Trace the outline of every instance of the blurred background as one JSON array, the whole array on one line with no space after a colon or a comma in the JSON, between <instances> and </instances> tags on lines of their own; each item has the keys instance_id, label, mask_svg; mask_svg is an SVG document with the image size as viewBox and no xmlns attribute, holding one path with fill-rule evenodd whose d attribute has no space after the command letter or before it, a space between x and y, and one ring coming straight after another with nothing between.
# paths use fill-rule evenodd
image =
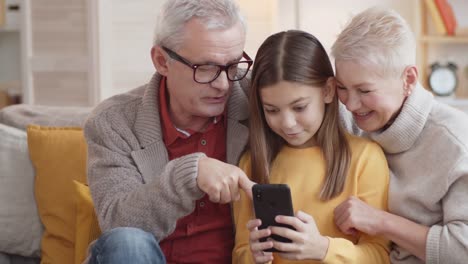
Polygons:
<instances>
[{"instance_id":1,"label":"blurred background","mask_svg":"<svg viewBox=\"0 0 468 264\"><path fill-rule=\"evenodd\" d=\"M147 82L155 71L149 57L157 13L164 0L0 0L0 108L8 104L19 103L64 106L93 106L112 95L130 90ZM458 24L455 34L451 36L437 30L427 6L427 0L237 0L247 20L248 27L246 51L251 57L255 56L256 50L266 37L281 30L298 29L307 31L319 37L328 52L337 35L352 15L374 5L379 5L394 9L402 15L412 27L418 42L418 64L421 74L421 82L425 84L431 65L436 62L443 64L450 62L456 64L459 81L456 93L450 96L455 103L466 103L468 99L468 0L447 0L454 12Z\"/></svg>"}]
</instances>

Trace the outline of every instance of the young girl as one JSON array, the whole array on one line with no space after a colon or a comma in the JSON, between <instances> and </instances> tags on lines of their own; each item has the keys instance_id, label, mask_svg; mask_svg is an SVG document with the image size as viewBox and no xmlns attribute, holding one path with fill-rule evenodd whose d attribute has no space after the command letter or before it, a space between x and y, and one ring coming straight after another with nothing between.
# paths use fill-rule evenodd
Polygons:
<instances>
[{"instance_id":1,"label":"young girl","mask_svg":"<svg viewBox=\"0 0 468 264\"><path fill-rule=\"evenodd\" d=\"M294 209L297 213L294 217L278 216L275 221L293 226L295 230L279 227L271 227L259 230L260 220L254 218L251 200L243 193L240 200L234 204L234 215L236 227L236 243L233 253L233 263L287 263L291 260L308 260L308 263L322 262L329 263L388 263L388 241L380 237L356 232L350 235L343 234L334 224L334 208L352 195L380 209L386 210L389 173L384 154L378 145L370 141L346 134L340 125L338 114L338 101L335 95L335 82L332 67L326 52L321 44L313 35L300 31L287 31L270 36L262 45L258 51L253 70L250 94L250 150L241 158L240 166L253 181L260 183L281 183L288 184L291 190ZM269 239L265 242L259 242L260 238L266 237L275 234L291 239L293 243L282 243ZM282 253L271 253L263 251L273 247Z\"/></svg>"}]
</instances>

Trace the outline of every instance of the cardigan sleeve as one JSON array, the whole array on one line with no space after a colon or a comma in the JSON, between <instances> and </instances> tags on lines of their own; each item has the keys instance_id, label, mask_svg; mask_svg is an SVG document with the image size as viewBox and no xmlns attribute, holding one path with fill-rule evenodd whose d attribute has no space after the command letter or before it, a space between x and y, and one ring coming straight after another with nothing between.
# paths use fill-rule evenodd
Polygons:
<instances>
[{"instance_id":1,"label":"cardigan sleeve","mask_svg":"<svg viewBox=\"0 0 468 264\"><path fill-rule=\"evenodd\" d=\"M201 153L191 154L165 163L158 173L158 177L153 177L151 181L146 181L131 156L137 149L139 145L129 125L124 122L119 114L114 112L102 112L90 116L85 125L85 135L88 146L88 180L98 219L102 232L118 227L135 227L153 233L157 239L161 240L171 234L175 228L178 219L194 211L195 200L201 198L203 193L197 186L196 178L198 171L198 159L205 155ZM155 152L154 155L162 155Z\"/></svg>"},{"instance_id":2,"label":"cardigan sleeve","mask_svg":"<svg viewBox=\"0 0 468 264\"><path fill-rule=\"evenodd\" d=\"M353 179L357 181L357 194L358 198L375 208L382 210L387 210L389 178L389 171L385 156L380 147L374 143L368 143L365 148L358 152L354 151L352 155L358 155L355 169L350 168L348 179ZM330 241L329 248L323 263L357 263L361 264L384 263L390 263L389 256L389 241L382 237L378 236L371 236L361 232L356 244L344 238L329 238Z\"/></svg>"},{"instance_id":3,"label":"cardigan sleeve","mask_svg":"<svg viewBox=\"0 0 468 264\"><path fill-rule=\"evenodd\" d=\"M426 263L430 264L449 263L466 263L468 256L468 164L468 154L465 153L453 167L452 171L448 172L447 192L442 200L443 215L439 224L431 226L426 241Z\"/></svg>"}]
</instances>

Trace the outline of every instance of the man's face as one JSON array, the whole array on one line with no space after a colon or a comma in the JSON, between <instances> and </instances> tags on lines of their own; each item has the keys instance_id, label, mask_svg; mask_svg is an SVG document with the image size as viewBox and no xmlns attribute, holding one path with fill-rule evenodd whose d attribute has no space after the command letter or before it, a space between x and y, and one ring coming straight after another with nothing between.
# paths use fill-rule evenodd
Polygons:
<instances>
[{"instance_id":1,"label":"man's face","mask_svg":"<svg viewBox=\"0 0 468 264\"><path fill-rule=\"evenodd\" d=\"M398 115L405 98L404 91L404 83L403 78L397 78L383 77L377 74L375 69L368 65L364 65L349 61L337 61L336 66L337 92L339 99L353 115L355 121L358 127L365 131L370 132L379 130L383 128Z\"/></svg>"},{"instance_id":2,"label":"man's face","mask_svg":"<svg viewBox=\"0 0 468 264\"><path fill-rule=\"evenodd\" d=\"M216 80L210 83L202 84L195 82L193 76L193 69L176 60L169 60L167 67L167 88L169 92L169 97L170 113L176 124L180 122L182 127L185 123L189 123L194 119L204 119L217 116L223 113L226 105L232 84L227 78L226 72L222 71ZM229 29L221 30L208 30L196 19L192 19L186 24L183 44L180 49L174 51L181 56L189 61L193 64L213 64L224 65L241 60L245 41L245 36L244 29L240 22Z\"/></svg>"}]
</instances>

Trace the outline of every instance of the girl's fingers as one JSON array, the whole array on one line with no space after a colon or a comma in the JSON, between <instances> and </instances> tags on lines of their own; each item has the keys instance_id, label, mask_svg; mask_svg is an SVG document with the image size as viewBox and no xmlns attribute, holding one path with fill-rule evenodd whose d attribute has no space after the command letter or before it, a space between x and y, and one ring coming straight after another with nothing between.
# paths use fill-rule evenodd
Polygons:
<instances>
[{"instance_id":1,"label":"girl's fingers","mask_svg":"<svg viewBox=\"0 0 468 264\"><path fill-rule=\"evenodd\" d=\"M275 221L279 223L289 225L291 226L298 231L301 232L304 230L304 222L298 218L294 216L288 216L280 215L275 217Z\"/></svg>"},{"instance_id":2,"label":"girl's fingers","mask_svg":"<svg viewBox=\"0 0 468 264\"><path fill-rule=\"evenodd\" d=\"M257 242L250 243L250 248L252 252L262 252L273 247L273 241L269 240L268 240L264 242L255 241Z\"/></svg>"},{"instance_id":3,"label":"girl's fingers","mask_svg":"<svg viewBox=\"0 0 468 264\"><path fill-rule=\"evenodd\" d=\"M292 243L287 243L276 241L273 240L273 247L278 250L284 253L289 253L298 252L297 245L298 244Z\"/></svg>"},{"instance_id":4,"label":"girl's fingers","mask_svg":"<svg viewBox=\"0 0 468 264\"><path fill-rule=\"evenodd\" d=\"M267 228L266 229L254 230L250 232L250 236L249 236L251 243L253 242L269 236L271 235L271 230Z\"/></svg>"},{"instance_id":5,"label":"girl's fingers","mask_svg":"<svg viewBox=\"0 0 468 264\"><path fill-rule=\"evenodd\" d=\"M296 217L304 223L308 224L309 223L313 223L311 222L315 223L314 218L310 215L304 212L300 211L298 211L296 215Z\"/></svg>"},{"instance_id":6,"label":"girl's fingers","mask_svg":"<svg viewBox=\"0 0 468 264\"><path fill-rule=\"evenodd\" d=\"M273 260L273 256L271 252L264 252L256 255L254 255L255 263L259 264L261 263L265 263L269 262Z\"/></svg>"},{"instance_id":7,"label":"girl's fingers","mask_svg":"<svg viewBox=\"0 0 468 264\"><path fill-rule=\"evenodd\" d=\"M249 231L252 231L257 228L261 225L261 220L259 219L253 219L248 221L246 226Z\"/></svg>"},{"instance_id":8,"label":"girl's fingers","mask_svg":"<svg viewBox=\"0 0 468 264\"><path fill-rule=\"evenodd\" d=\"M271 230L271 234L279 235L280 236L288 239L294 241L298 240L300 237L300 233L295 230L291 229L291 228L275 226L270 226L269 229Z\"/></svg>"}]
</instances>

